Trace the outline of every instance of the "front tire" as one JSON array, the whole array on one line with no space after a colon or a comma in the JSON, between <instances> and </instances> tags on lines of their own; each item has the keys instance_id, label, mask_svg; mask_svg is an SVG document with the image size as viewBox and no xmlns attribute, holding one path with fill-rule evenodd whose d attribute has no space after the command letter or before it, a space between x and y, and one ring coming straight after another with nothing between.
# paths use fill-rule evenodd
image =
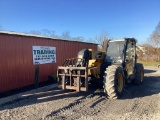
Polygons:
<instances>
[{"instance_id":1,"label":"front tire","mask_svg":"<svg viewBox=\"0 0 160 120\"><path fill-rule=\"evenodd\" d=\"M110 67L106 68L105 74L106 73L104 77L104 90L108 97L109 98L113 99L117 99L121 97L124 89L124 78L125 80L124 73L122 67L115 65L111 65L113 66L108 66Z\"/></svg>"}]
</instances>

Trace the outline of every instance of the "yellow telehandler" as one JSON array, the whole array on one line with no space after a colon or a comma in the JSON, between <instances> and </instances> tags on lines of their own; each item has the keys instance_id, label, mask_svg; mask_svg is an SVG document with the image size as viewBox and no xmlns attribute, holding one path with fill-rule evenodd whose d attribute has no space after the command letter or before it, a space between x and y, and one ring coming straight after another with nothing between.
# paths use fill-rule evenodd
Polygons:
<instances>
[{"instance_id":1,"label":"yellow telehandler","mask_svg":"<svg viewBox=\"0 0 160 120\"><path fill-rule=\"evenodd\" d=\"M102 83L103 83L104 92L105 92L108 98L116 99L121 97L124 89L124 86L128 83L132 82L134 84L141 84L143 81L144 73L144 69L142 64L137 63L136 46L136 39L134 38L123 38L125 39L120 39L104 41L103 46L103 51L95 51L91 49L82 49L78 54L77 58L68 59L64 62L62 66L58 66L57 74L58 78L58 80L61 84L62 85L62 89L70 89L78 91L76 92L83 91L88 91L88 82L95 78Z\"/></svg>"}]
</instances>

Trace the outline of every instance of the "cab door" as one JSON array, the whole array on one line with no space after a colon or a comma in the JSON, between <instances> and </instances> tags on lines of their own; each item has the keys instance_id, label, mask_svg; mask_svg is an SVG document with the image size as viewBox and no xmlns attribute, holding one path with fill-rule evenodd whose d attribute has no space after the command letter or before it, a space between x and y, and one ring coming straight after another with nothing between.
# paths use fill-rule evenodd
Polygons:
<instances>
[{"instance_id":1,"label":"cab door","mask_svg":"<svg viewBox=\"0 0 160 120\"><path fill-rule=\"evenodd\" d=\"M134 71L135 61L135 43L133 41L129 40L127 43L126 56L126 60L125 58L126 64L126 68L128 75L129 76L133 75Z\"/></svg>"}]
</instances>

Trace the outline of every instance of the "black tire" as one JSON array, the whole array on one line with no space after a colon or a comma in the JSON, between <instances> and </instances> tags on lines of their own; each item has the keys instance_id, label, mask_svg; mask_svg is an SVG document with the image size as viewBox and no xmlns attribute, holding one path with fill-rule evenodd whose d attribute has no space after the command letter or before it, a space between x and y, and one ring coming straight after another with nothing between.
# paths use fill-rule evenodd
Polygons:
<instances>
[{"instance_id":1,"label":"black tire","mask_svg":"<svg viewBox=\"0 0 160 120\"><path fill-rule=\"evenodd\" d=\"M142 64L138 63L137 63L135 67L136 72L135 73L135 77L132 81L133 84L138 85L142 83L144 78L144 68Z\"/></svg>"},{"instance_id":2,"label":"black tire","mask_svg":"<svg viewBox=\"0 0 160 120\"><path fill-rule=\"evenodd\" d=\"M125 81L124 73L122 67L115 65L111 65L113 66L108 66L110 67L106 68L105 74L106 73L104 76L104 91L107 95L107 97L113 99L117 99L121 97L124 89L124 79Z\"/></svg>"}]
</instances>

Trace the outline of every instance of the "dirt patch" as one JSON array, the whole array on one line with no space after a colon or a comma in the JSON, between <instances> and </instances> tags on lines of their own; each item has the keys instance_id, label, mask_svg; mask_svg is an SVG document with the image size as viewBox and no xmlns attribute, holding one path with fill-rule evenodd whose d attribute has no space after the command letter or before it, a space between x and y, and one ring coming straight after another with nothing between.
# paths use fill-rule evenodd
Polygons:
<instances>
[{"instance_id":1,"label":"dirt patch","mask_svg":"<svg viewBox=\"0 0 160 120\"><path fill-rule=\"evenodd\" d=\"M63 91L57 88L47 91L39 93L25 95L25 99L19 100L14 102L0 107L0 119L13 119L17 120L22 119L32 119L39 120L43 119L50 120L56 119L54 120L73 120L77 119L82 120L100 120L104 119L115 120L147 120L145 119L152 120L160 120L160 69L153 67L146 67L145 70L144 84L137 86L131 84L125 87L125 91L122 98L123 99L115 100L106 99L102 89L97 88L90 86L90 92L85 92L77 93L73 91Z\"/></svg>"}]
</instances>

